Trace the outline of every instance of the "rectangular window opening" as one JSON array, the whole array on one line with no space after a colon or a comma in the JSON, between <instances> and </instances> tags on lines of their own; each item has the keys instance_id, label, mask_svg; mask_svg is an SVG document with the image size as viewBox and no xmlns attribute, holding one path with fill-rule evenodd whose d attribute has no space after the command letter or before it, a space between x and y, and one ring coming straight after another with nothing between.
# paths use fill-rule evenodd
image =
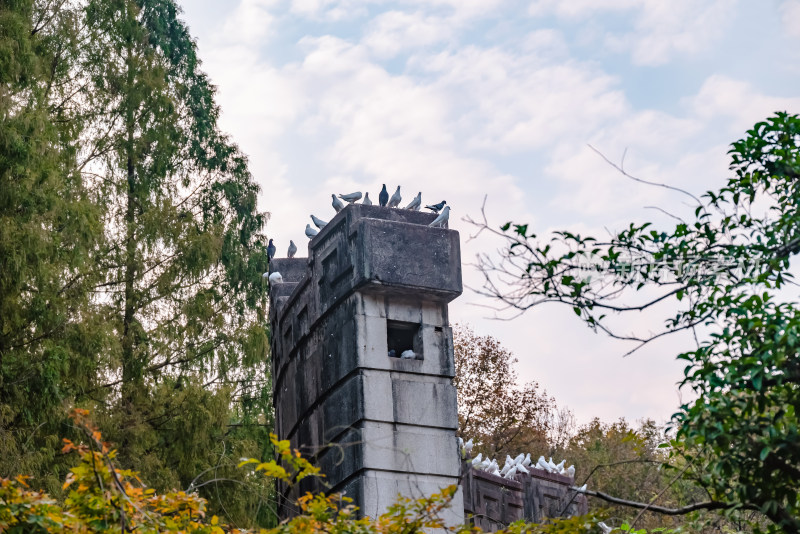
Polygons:
<instances>
[{"instance_id":1,"label":"rectangular window opening","mask_svg":"<svg viewBox=\"0 0 800 534\"><path fill-rule=\"evenodd\" d=\"M389 357L394 357L406 359L415 359L419 360L423 359L422 351L421 332L420 324L400 321L387 320L387 339L388 353Z\"/></svg>"}]
</instances>

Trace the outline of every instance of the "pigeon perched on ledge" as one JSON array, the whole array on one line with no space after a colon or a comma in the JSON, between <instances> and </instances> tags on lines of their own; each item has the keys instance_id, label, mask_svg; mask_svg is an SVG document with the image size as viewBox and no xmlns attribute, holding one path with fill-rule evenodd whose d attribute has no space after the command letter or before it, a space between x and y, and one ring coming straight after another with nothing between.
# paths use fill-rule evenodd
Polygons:
<instances>
[{"instance_id":1,"label":"pigeon perched on ledge","mask_svg":"<svg viewBox=\"0 0 800 534\"><path fill-rule=\"evenodd\" d=\"M389 195L385 185L384 183L381 191L379 195L379 205L382 207L388 206L387 205L389 199Z\"/></svg>"},{"instance_id":2,"label":"pigeon perched on ledge","mask_svg":"<svg viewBox=\"0 0 800 534\"><path fill-rule=\"evenodd\" d=\"M437 227L444 228L445 224L449 221L450 208L449 206L445 206L443 211L438 215L435 220L428 225L431 227Z\"/></svg>"},{"instance_id":3,"label":"pigeon perched on ledge","mask_svg":"<svg viewBox=\"0 0 800 534\"><path fill-rule=\"evenodd\" d=\"M400 186L397 186L397 190L395 192L389 200L388 205L388 207L393 208L397 208L400 203L402 199L402 197L400 193Z\"/></svg>"},{"instance_id":4,"label":"pigeon perched on ledge","mask_svg":"<svg viewBox=\"0 0 800 534\"><path fill-rule=\"evenodd\" d=\"M293 258L298 250L296 245L295 244L292 240L290 240L290 244L287 253L287 257L289 258Z\"/></svg>"},{"instance_id":5,"label":"pigeon perched on ledge","mask_svg":"<svg viewBox=\"0 0 800 534\"><path fill-rule=\"evenodd\" d=\"M269 282L272 284L277 283L281 283L283 282L281 273L276 271L269 275Z\"/></svg>"},{"instance_id":6,"label":"pigeon perched on ledge","mask_svg":"<svg viewBox=\"0 0 800 534\"><path fill-rule=\"evenodd\" d=\"M373 205L373 203L369 197L369 195L367 191L364 195L364 198L362 202L363 205Z\"/></svg>"},{"instance_id":7,"label":"pigeon perched on ledge","mask_svg":"<svg viewBox=\"0 0 800 534\"><path fill-rule=\"evenodd\" d=\"M307 224L306 227L305 231L305 235L310 239L317 235L318 231L314 229L309 225L311 224Z\"/></svg>"},{"instance_id":8,"label":"pigeon perched on ledge","mask_svg":"<svg viewBox=\"0 0 800 534\"><path fill-rule=\"evenodd\" d=\"M328 222L318 218L315 215L311 214L310 216L313 222L317 228L321 229L325 226L326 226Z\"/></svg>"},{"instance_id":9,"label":"pigeon perched on ledge","mask_svg":"<svg viewBox=\"0 0 800 534\"><path fill-rule=\"evenodd\" d=\"M344 205L341 200L338 199L335 194L332 194L332 205L335 210L337 213L341 211L344 207Z\"/></svg>"},{"instance_id":10,"label":"pigeon perched on ledge","mask_svg":"<svg viewBox=\"0 0 800 534\"><path fill-rule=\"evenodd\" d=\"M273 239L269 239L267 250L268 257L271 261L273 259L276 253L276 248L274 244L273 243Z\"/></svg>"},{"instance_id":11,"label":"pigeon perched on ledge","mask_svg":"<svg viewBox=\"0 0 800 534\"><path fill-rule=\"evenodd\" d=\"M356 192L348 194L339 194L339 198L349 203L353 203L358 200L362 198L362 193L359 191Z\"/></svg>"},{"instance_id":12,"label":"pigeon perched on ledge","mask_svg":"<svg viewBox=\"0 0 800 534\"><path fill-rule=\"evenodd\" d=\"M418 211L420 210L421 202L421 192L419 192L417 196L413 197L415 198L403 209L409 210Z\"/></svg>"},{"instance_id":13,"label":"pigeon perched on ledge","mask_svg":"<svg viewBox=\"0 0 800 534\"><path fill-rule=\"evenodd\" d=\"M426 205L425 208L428 209L432 210L433 212L438 213L443 208L446 203L443 199L440 203L431 205Z\"/></svg>"},{"instance_id":14,"label":"pigeon perched on ledge","mask_svg":"<svg viewBox=\"0 0 800 534\"><path fill-rule=\"evenodd\" d=\"M406 350L401 353L401 359L415 359L416 355L413 350Z\"/></svg>"}]
</instances>

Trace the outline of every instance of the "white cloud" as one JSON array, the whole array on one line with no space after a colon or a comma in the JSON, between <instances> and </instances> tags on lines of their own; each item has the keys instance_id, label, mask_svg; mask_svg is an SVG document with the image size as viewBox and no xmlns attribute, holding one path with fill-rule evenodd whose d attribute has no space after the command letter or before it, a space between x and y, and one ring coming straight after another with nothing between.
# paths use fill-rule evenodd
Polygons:
<instances>
[{"instance_id":1,"label":"white cloud","mask_svg":"<svg viewBox=\"0 0 800 534\"><path fill-rule=\"evenodd\" d=\"M703 192L724 175L726 143L743 134L744 130L776 109L800 109L799 99L773 98L759 82L710 74L696 94L678 102L677 97L634 103L628 96L626 73L595 59L573 56L564 36L602 12L630 18L630 27L619 39L599 37L631 54L636 63L653 64L700 52L728 29L726 7L735 12L735 0L710 0L706 2L638 0L543 0L533 4L532 13L572 19L570 25L545 27L541 18L528 19L497 1L473 0L400 1L296 0L290 4L243 0L222 25L205 25L212 34L199 36L205 67L220 90L223 125L250 156L251 168L264 189L260 203L274 214L267 229L282 253L291 237L302 251L307 241L302 232L311 212L325 219L331 218L330 193L368 190L374 197L384 181L390 189L400 183L406 200L421 190L426 204L444 199L453 206L452 226L461 231L463 261L468 263L477 251L490 251L499 244L487 236L468 242L473 229L460 220L463 215L478 216L484 193L490 193L486 211L492 224L512 220L531 223L537 230L558 224L591 229L639 217L657 218L645 205L684 210L682 196L634 183L621 176L585 146L590 142L616 161L627 147L626 168L638 176ZM451 318L472 321L480 333L493 333L519 355L524 379L536 379L585 420L592 416L668 416L676 405L674 382L680 378L671 346L622 361L622 347L583 328L567 309L564 316L547 307L507 324L484 320L486 313L467 304L487 302L468 292L451 305ZM464 284L478 286L481 276L465 264ZM795 0L784 3L783 16L793 18ZM266 38L282 43L280 50L263 46ZM497 20L505 33L487 29ZM401 74L391 67L406 61Z\"/></svg>"},{"instance_id":2,"label":"white cloud","mask_svg":"<svg viewBox=\"0 0 800 534\"><path fill-rule=\"evenodd\" d=\"M794 37L800 37L800 0L785 0L780 7L780 11L784 30L790 35Z\"/></svg>"},{"instance_id":3,"label":"white cloud","mask_svg":"<svg viewBox=\"0 0 800 534\"><path fill-rule=\"evenodd\" d=\"M387 58L396 56L400 51L413 50L449 40L452 36L454 26L450 20L440 16L427 16L420 12L410 13L399 11L389 11L379 15L370 21L363 43L380 57Z\"/></svg>"},{"instance_id":4,"label":"white cloud","mask_svg":"<svg viewBox=\"0 0 800 534\"><path fill-rule=\"evenodd\" d=\"M611 50L629 53L634 64L651 66L664 64L681 55L690 57L707 49L723 35L733 17L738 0L709 0L703 3L692 0L572 0L567 2L559 0L536 0L529 7L529 13L534 16L553 14L559 17L584 21L588 21L599 13L609 13L618 17L627 14L633 18L630 31L619 33L606 31L602 43Z\"/></svg>"},{"instance_id":5,"label":"white cloud","mask_svg":"<svg viewBox=\"0 0 800 534\"><path fill-rule=\"evenodd\" d=\"M277 0L242 0L225 22L221 36L248 46L253 47L267 39L271 32L271 27L275 18L270 11L277 4Z\"/></svg>"}]
</instances>

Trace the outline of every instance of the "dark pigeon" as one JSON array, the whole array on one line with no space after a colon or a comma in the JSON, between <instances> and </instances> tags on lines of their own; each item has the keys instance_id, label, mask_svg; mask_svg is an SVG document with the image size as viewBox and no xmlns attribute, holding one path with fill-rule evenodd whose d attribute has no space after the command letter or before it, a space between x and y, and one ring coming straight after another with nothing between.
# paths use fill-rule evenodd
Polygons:
<instances>
[{"instance_id":1,"label":"dark pigeon","mask_svg":"<svg viewBox=\"0 0 800 534\"><path fill-rule=\"evenodd\" d=\"M444 200L437 204L424 206L427 207L425 208L431 210L436 213L437 213L441 210L442 210L446 203Z\"/></svg>"},{"instance_id":2,"label":"dark pigeon","mask_svg":"<svg viewBox=\"0 0 800 534\"><path fill-rule=\"evenodd\" d=\"M269 241L267 249L267 253L270 260L273 259L276 253L276 248L274 244L272 239L269 239Z\"/></svg>"},{"instance_id":3,"label":"dark pigeon","mask_svg":"<svg viewBox=\"0 0 800 534\"><path fill-rule=\"evenodd\" d=\"M385 184L383 184L383 187L379 195L379 205L384 207L388 205L389 195Z\"/></svg>"}]
</instances>

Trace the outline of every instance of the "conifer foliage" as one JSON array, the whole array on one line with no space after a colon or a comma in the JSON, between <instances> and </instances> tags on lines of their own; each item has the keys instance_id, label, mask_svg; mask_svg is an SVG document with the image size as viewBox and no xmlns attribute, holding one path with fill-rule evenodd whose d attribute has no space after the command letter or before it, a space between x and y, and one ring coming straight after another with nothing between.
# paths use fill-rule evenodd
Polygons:
<instances>
[{"instance_id":1,"label":"conifer foliage","mask_svg":"<svg viewBox=\"0 0 800 534\"><path fill-rule=\"evenodd\" d=\"M256 209L258 189L242 152L219 128L213 85L201 70L194 43L173 0L114 0L48 3L21 0L0 6L0 103L2 114L0 129L0 263L0 475L32 474L34 483L52 490L66 468L52 452L56 435L71 435L65 407L75 405L93 408L100 428L119 445L119 462L137 468L157 489L199 487L203 491L225 489L220 505L232 516L256 522L265 520L259 503L238 478L235 459L244 456L267 457L270 449L266 428L271 419L262 273L268 266L263 231L268 215ZM204 471L215 485L204 485Z\"/></svg>"}]
</instances>

